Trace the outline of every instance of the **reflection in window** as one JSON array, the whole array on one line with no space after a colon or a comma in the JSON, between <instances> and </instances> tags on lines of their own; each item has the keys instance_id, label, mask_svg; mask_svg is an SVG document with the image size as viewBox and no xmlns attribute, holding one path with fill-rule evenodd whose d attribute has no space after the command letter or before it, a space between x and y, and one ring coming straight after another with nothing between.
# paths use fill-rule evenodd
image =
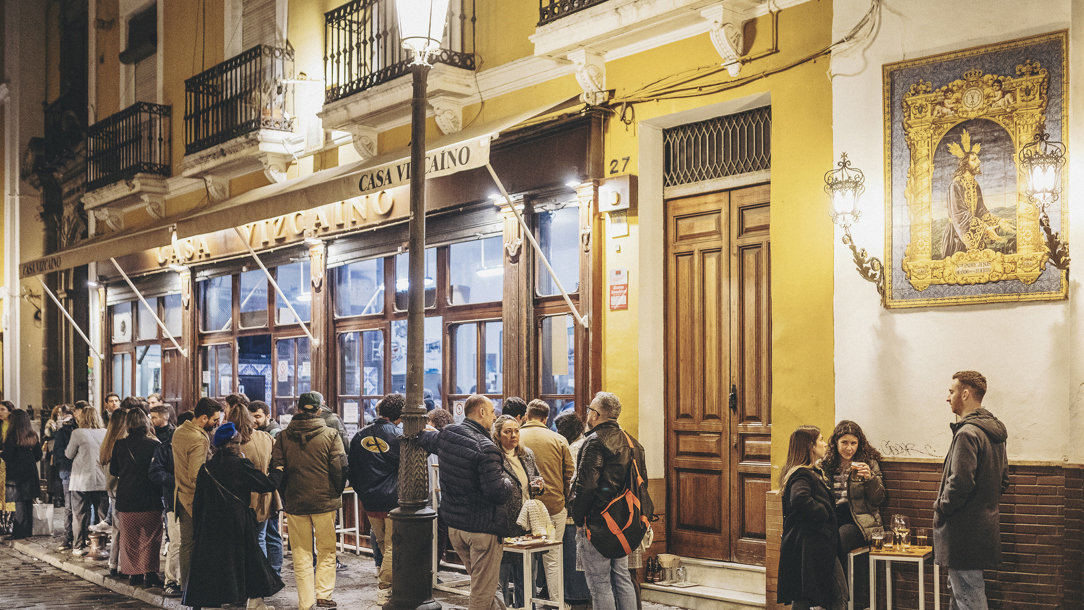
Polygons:
<instances>
[{"instance_id":1,"label":"reflection in window","mask_svg":"<svg viewBox=\"0 0 1084 610\"><path fill-rule=\"evenodd\" d=\"M455 362L455 377L453 387L449 387L449 393L457 400L470 394L478 393L497 396L503 392L503 355L502 351L503 325L501 321L461 324L453 327L455 341L452 358ZM480 381L478 376L481 370L485 377ZM482 345L478 344L480 330Z\"/></svg>"},{"instance_id":2,"label":"reflection in window","mask_svg":"<svg viewBox=\"0 0 1084 610\"><path fill-rule=\"evenodd\" d=\"M241 336L237 338L238 376L237 374L238 391L245 394L251 400L257 400L268 402L271 396L272 384L272 368L274 364L272 357L272 340L269 334Z\"/></svg>"},{"instance_id":3,"label":"reflection in window","mask_svg":"<svg viewBox=\"0 0 1084 610\"><path fill-rule=\"evenodd\" d=\"M113 376L112 391L116 393L123 398L132 395L132 353L120 353L113 355Z\"/></svg>"},{"instance_id":4,"label":"reflection in window","mask_svg":"<svg viewBox=\"0 0 1084 610\"><path fill-rule=\"evenodd\" d=\"M485 374L486 394L503 394L503 321L485 323Z\"/></svg>"},{"instance_id":5,"label":"reflection in window","mask_svg":"<svg viewBox=\"0 0 1084 610\"><path fill-rule=\"evenodd\" d=\"M551 403L550 423L558 412L574 400L575 389L574 320L572 316L566 315L542 317L540 345L541 397Z\"/></svg>"},{"instance_id":6,"label":"reflection in window","mask_svg":"<svg viewBox=\"0 0 1084 610\"><path fill-rule=\"evenodd\" d=\"M201 330L208 332L226 331L230 328L232 312L232 276L221 276L199 282L199 289L201 312Z\"/></svg>"},{"instance_id":7,"label":"reflection in window","mask_svg":"<svg viewBox=\"0 0 1084 610\"><path fill-rule=\"evenodd\" d=\"M220 398L232 392L233 386L233 374L231 346L227 345L200 346L200 397L207 397Z\"/></svg>"},{"instance_id":8,"label":"reflection in window","mask_svg":"<svg viewBox=\"0 0 1084 610\"><path fill-rule=\"evenodd\" d=\"M579 207L569 206L559 210L551 211L542 211L537 214L538 222L538 241L541 249L560 280L561 284L568 293L578 292L579 282ZM543 296L557 295L561 292L545 267L539 261L536 272L538 279L538 295Z\"/></svg>"},{"instance_id":9,"label":"reflection in window","mask_svg":"<svg viewBox=\"0 0 1084 610\"><path fill-rule=\"evenodd\" d=\"M241 328L262 328L267 326L268 322L268 283L266 275L261 269L240 273L240 301L239 308Z\"/></svg>"},{"instance_id":10,"label":"reflection in window","mask_svg":"<svg viewBox=\"0 0 1084 610\"><path fill-rule=\"evenodd\" d=\"M369 330L342 334L339 339L341 364L339 401L344 423L363 425L372 421L377 417L375 407L384 393L384 334L382 330Z\"/></svg>"},{"instance_id":11,"label":"reflection in window","mask_svg":"<svg viewBox=\"0 0 1084 610\"><path fill-rule=\"evenodd\" d=\"M395 256L396 277L395 296L395 305L397 310L404 311L408 310L409 262L409 253L405 252ZM426 249L425 264L425 295L424 300L426 309L436 305L436 267L437 251L434 247Z\"/></svg>"},{"instance_id":12,"label":"reflection in window","mask_svg":"<svg viewBox=\"0 0 1084 610\"><path fill-rule=\"evenodd\" d=\"M133 336L132 331L132 302L120 303L111 307L112 317L112 340L113 344L130 342Z\"/></svg>"},{"instance_id":13,"label":"reflection in window","mask_svg":"<svg viewBox=\"0 0 1084 610\"><path fill-rule=\"evenodd\" d=\"M449 267L451 288L450 301L452 305L500 301L503 297L503 241L501 236L453 244L449 248Z\"/></svg>"},{"instance_id":14,"label":"reflection in window","mask_svg":"<svg viewBox=\"0 0 1084 610\"><path fill-rule=\"evenodd\" d=\"M171 334L180 341L182 334L183 319L182 316L182 299L180 294L173 294L164 297L165 313L163 321L170 334Z\"/></svg>"},{"instance_id":15,"label":"reflection in window","mask_svg":"<svg viewBox=\"0 0 1084 610\"><path fill-rule=\"evenodd\" d=\"M288 299L290 303L301 317L303 322L308 322L311 318L311 306L312 298L310 268L310 263L307 259L295 263L279 266L276 271L276 281L283 292L276 295L276 323L281 324L294 324L298 322L282 297L284 293Z\"/></svg>"},{"instance_id":16,"label":"reflection in window","mask_svg":"<svg viewBox=\"0 0 1084 610\"><path fill-rule=\"evenodd\" d=\"M348 264L335 269L335 313L337 317L358 316L383 312L384 296L383 259L373 259Z\"/></svg>"},{"instance_id":17,"label":"reflection in window","mask_svg":"<svg viewBox=\"0 0 1084 610\"><path fill-rule=\"evenodd\" d=\"M441 378L443 366L442 355L442 340L443 318L434 316L425 318L424 340L425 344L424 369L424 386L427 396L437 404L441 404ZM391 323L392 346L391 344L392 392L406 393L407 354L407 320L396 320Z\"/></svg>"},{"instance_id":18,"label":"reflection in window","mask_svg":"<svg viewBox=\"0 0 1084 610\"><path fill-rule=\"evenodd\" d=\"M455 394L474 394L477 390L477 375L478 371L477 360L477 324L464 324L456 327L455 338L455 361L456 367L455 371L454 389L450 391Z\"/></svg>"},{"instance_id":19,"label":"reflection in window","mask_svg":"<svg viewBox=\"0 0 1084 610\"><path fill-rule=\"evenodd\" d=\"M276 341L276 358L277 376L276 399L291 403L296 403L296 399L302 394L311 391L311 358L308 337L284 339Z\"/></svg>"},{"instance_id":20,"label":"reflection in window","mask_svg":"<svg viewBox=\"0 0 1084 610\"><path fill-rule=\"evenodd\" d=\"M158 338L158 326L155 317L157 311L153 312L141 303L137 301L132 303L133 307L137 309L138 313L137 315L138 323L137 334L138 340L152 340ZM151 308L156 308L157 299L152 298L147 301ZM141 394L143 397L147 394Z\"/></svg>"},{"instance_id":21,"label":"reflection in window","mask_svg":"<svg viewBox=\"0 0 1084 610\"><path fill-rule=\"evenodd\" d=\"M145 397L153 393L162 393L162 358L161 345L136 346L136 395Z\"/></svg>"}]
</instances>

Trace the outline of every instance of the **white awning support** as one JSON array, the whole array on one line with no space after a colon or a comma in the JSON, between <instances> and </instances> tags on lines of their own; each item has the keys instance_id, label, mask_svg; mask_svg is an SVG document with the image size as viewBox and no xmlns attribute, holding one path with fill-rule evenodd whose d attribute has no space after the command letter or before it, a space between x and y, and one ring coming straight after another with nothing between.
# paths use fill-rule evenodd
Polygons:
<instances>
[{"instance_id":1,"label":"white awning support","mask_svg":"<svg viewBox=\"0 0 1084 610\"><path fill-rule=\"evenodd\" d=\"M532 246L553 280L571 311L575 319L584 329L588 329L588 318L587 313L581 316L566 290L536 240L531 229L526 223L491 164L487 162L486 167L499 190L501 195L512 210Z\"/></svg>"},{"instance_id":2,"label":"white awning support","mask_svg":"<svg viewBox=\"0 0 1084 610\"><path fill-rule=\"evenodd\" d=\"M44 282L40 275L36 277L39 281L43 289L64 315L65 317L83 340L94 355L100 362L104 360L103 355L97 350L83 331L78 325L69 313L63 306L55 295Z\"/></svg>"},{"instance_id":3,"label":"white awning support","mask_svg":"<svg viewBox=\"0 0 1084 610\"><path fill-rule=\"evenodd\" d=\"M135 286L128 276L117 262L114 257L110 257L110 260L142 304L151 314L158 325L184 358L188 358L188 352L184 349L170 332L164 323L158 316L156 310L150 306L139 290Z\"/></svg>"},{"instance_id":4,"label":"white awning support","mask_svg":"<svg viewBox=\"0 0 1084 610\"><path fill-rule=\"evenodd\" d=\"M291 312L305 334L310 340L312 347L318 346L319 342L310 331L290 301L289 297L284 293L266 267L256 252L251 246L239 227L233 227L241 241L245 246L250 254L261 269L265 274L269 282L273 287L278 295L282 297Z\"/></svg>"}]
</instances>

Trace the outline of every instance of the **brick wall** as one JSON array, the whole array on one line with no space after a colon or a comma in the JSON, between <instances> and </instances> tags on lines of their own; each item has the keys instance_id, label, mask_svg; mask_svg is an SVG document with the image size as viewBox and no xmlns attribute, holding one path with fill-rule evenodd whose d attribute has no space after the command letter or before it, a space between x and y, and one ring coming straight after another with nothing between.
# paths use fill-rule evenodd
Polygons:
<instances>
[{"instance_id":1,"label":"brick wall","mask_svg":"<svg viewBox=\"0 0 1084 610\"><path fill-rule=\"evenodd\" d=\"M1000 570L986 570L987 593L991 609L1084 610L1084 558L1082 553L1084 518L1084 469L1080 466L1010 464L1010 490L1002 497L1001 522L1003 562ZM912 528L932 528L933 503L939 487L941 468L940 461L885 458L881 465L889 498L881 514L886 523L893 514L901 513L909 517ZM768 609L777 608L774 599L782 518L779 494L769 493L766 499L768 522ZM917 565L893 564L893 608L908 610L917 609ZM932 566L926 568L926 608L933 607ZM878 607L885 607L885 574L882 567L878 578ZM947 576L941 573L941 602L944 608L949 607ZM867 587L860 587L855 608L868 607Z\"/></svg>"}]
</instances>

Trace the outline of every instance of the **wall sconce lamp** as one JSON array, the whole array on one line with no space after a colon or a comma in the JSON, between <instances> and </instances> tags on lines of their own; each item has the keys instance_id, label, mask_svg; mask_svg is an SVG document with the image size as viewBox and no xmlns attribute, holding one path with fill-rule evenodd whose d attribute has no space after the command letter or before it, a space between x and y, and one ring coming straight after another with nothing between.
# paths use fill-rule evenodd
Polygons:
<instances>
[{"instance_id":1,"label":"wall sconce lamp","mask_svg":"<svg viewBox=\"0 0 1084 610\"><path fill-rule=\"evenodd\" d=\"M1040 212L1039 223L1045 234L1047 247L1050 253L1050 261L1057 269L1067 271L1070 263L1067 243L1061 239L1059 233L1053 232L1046 208L1059 199L1061 188L1061 170L1065 161L1065 146L1060 142L1049 140L1050 136L1046 132L1035 134L1033 141L1022 147L1019 156L1020 165L1026 174L1028 182L1026 191L1028 202L1037 206Z\"/></svg>"},{"instance_id":2,"label":"wall sconce lamp","mask_svg":"<svg viewBox=\"0 0 1084 610\"><path fill-rule=\"evenodd\" d=\"M843 243L849 247L852 252L858 273L864 279L875 284L883 307L886 302L884 269L882 263L878 258L869 256L865 249L856 248L849 227L858 221L861 214L859 205L861 196L864 191L864 175L862 171L853 167L844 151L836 168L827 172L824 177L825 185L824 190L831 198L832 204L831 219L844 229Z\"/></svg>"}]
</instances>

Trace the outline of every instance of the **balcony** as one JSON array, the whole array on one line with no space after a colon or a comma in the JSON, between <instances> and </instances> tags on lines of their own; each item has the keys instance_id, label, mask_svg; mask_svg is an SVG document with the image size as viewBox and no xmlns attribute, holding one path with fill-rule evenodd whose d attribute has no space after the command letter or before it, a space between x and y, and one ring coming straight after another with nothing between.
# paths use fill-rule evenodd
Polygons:
<instances>
[{"instance_id":1,"label":"balcony","mask_svg":"<svg viewBox=\"0 0 1084 610\"><path fill-rule=\"evenodd\" d=\"M394 0L354 0L325 14L325 107L321 114L325 128L349 131L355 135L355 145L364 156L368 150L359 146L359 140L374 136L377 131L409 122L411 90L409 71L410 55L400 44ZM445 131L458 131L463 105L476 98L476 87L473 81L475 29L474 0L452 0L450 4L449 24L441 50L432 57L434 68L429 77L430 102L435 106L438 122Z\"/></svg>"},{"instance_id":2,"label":"balcony","mask_svg":"<svg viewBox=\"0 0 1084 610\"><path fill-rule=\"evenodd\" d=\"M97 218L106 222L115 229L123 228L123 216L120 212L137 207L145 207L153 217L164 217L164 196L167 191L166 180L171 174L172 123L170 106L141 102L137 103L89 127L87 131L86 194L84 201L87 211L93 210Z\"/></svg>"},{"instance_id":3,"label":"balcony","mask_svg":"<svg viewBox=\"0 0 1084 610\"><path fill-rule=\"evenodd\" d=\"M540 0L540 19L537 26L542 26L579 11L607 1L605 0Z\"/></svg>"},{"instance_id":4,"label":"balcony","mask_svg":"<svg viewBox=\"0 0 1084 610\"><path fill-rule=\"evenodd\" d=\"M229 178L264 169L271 181L279 181L284 174L290 158L283 143L294 131L293 48L259 45L185 80L185 156L181 170L183 176L204 178L222 187ZM219 192L224 197L229 193Z\"/></svg>"}]
</instances>

